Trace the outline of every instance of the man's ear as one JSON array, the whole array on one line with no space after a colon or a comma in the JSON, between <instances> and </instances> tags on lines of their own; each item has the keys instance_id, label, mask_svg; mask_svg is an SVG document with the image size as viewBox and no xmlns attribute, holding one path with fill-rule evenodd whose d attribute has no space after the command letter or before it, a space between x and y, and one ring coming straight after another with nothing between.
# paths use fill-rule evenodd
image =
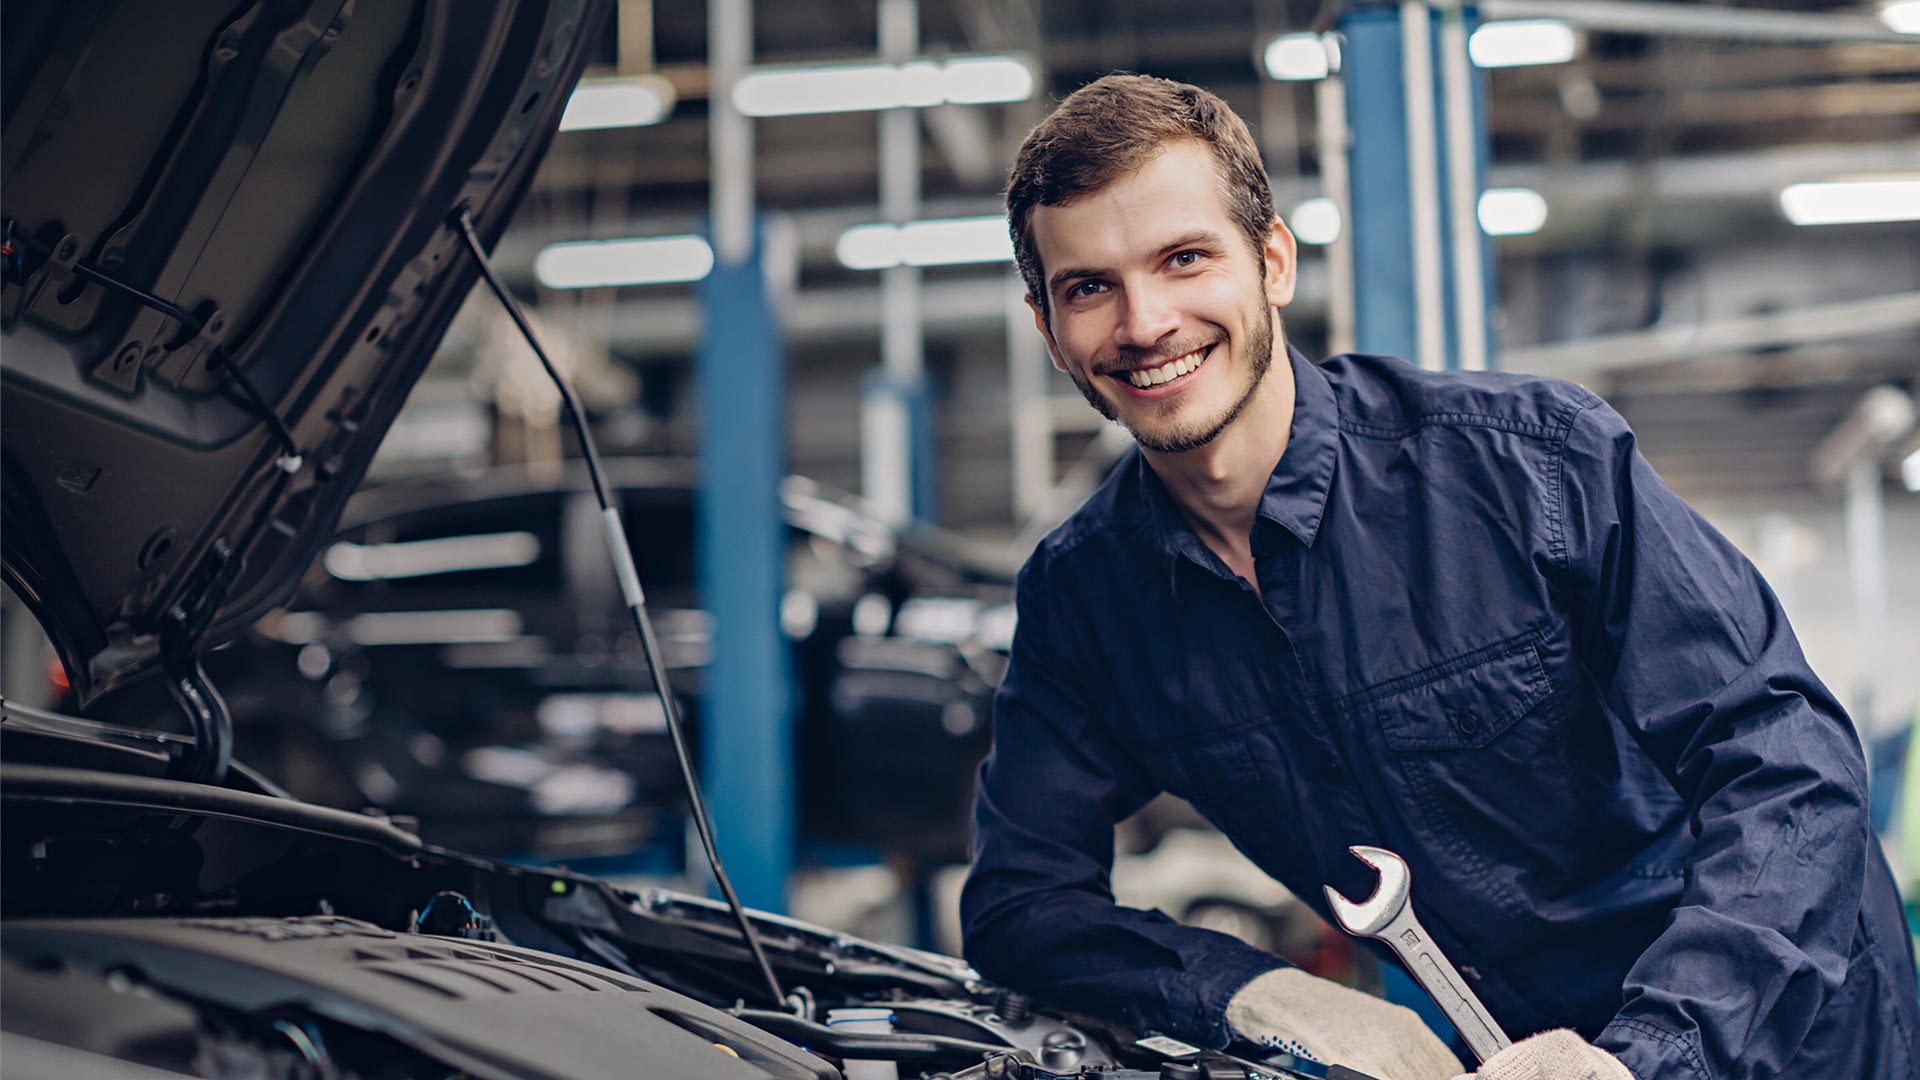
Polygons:
<instances>
[{"instance_id":1,"label":"man's ear","mask_svg":"<svg viewBox=\"0 0 1920 1080\"><path fill-rule=\"evenodd\" d=\"M1064 372L1068 370L1048 325L1045 313L1031 294L1024 297L1026 303L1033 315L1036 328L1045 341L1051 360L1056 369Z\"/></svg>"},{"instance_id":2,"label":"man's ear","mask_svg":"<svg viewBox=\"0 0 1920 1080\"><path fill-rule=\"evenodd\" d=\"M1270 305L1277 308L1283 308L1292 302L1295 292L1297 265L1297 252L1295 238L1277 215L1272 221L1263 249L1265 268L1265 292Z\"/></svg>"}]
</instances>

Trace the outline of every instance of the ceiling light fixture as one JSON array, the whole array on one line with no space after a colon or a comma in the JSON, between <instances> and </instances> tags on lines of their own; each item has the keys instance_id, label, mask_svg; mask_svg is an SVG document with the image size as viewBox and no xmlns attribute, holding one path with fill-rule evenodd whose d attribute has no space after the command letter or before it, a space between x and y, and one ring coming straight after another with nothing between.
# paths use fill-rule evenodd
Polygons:
<instances>
[{"instance_id":1,"label":"ceiling light fixture","mask_svg":"<svg viewBox=\"0 0 1920 1080\"><path fill-rule=\"evenodd\" d=\"M1305 200L1296 206L1286 219L1295 238L1303 244L1322 246L1334 243L1342 231L1342 216L1339 206L1330 198L1318 197Z\"/></svg>"},{"instance_id":2,"label":"ceiling light fixture","mask_svg":"<svg viewBox=\"0 0 1920 1080\"><path fill-rule=\"evenodd\" d=\"M714 258L711 246L703 237L687 235L662 237L556 243L545 248L536 255L534 269L537 280L547 288L566 289L689 282L703 280L712 269Z\"/></svg>"},{"instance_id":3,"label":"ceiling light fixture","mask_svg":"<svg viewBox=\"0 0 1920 1080\"><path fill-rule=\"evenodd\" d=\"M1891 0L1882 4L1878 15L1884 24L1897 33L1920 35L1920 0Z\"/></svg>"},{"instance_id":4,"label":"ceiling light fixture","mask_svg":"<svg viewBox=\"0 0 1920 1080\"><path fill-rule=\"evenodd\" d=\"M1527 235L1537 232L1544 226L1548 216L1548 206L1543 196L1528 187L1486 189L1478 201L1478 217L1484 231L1491 236Z\"/></svg>"},{"instance_id":5,"label":"ceiling light fixture","mask_svg":"<svg viewBox=\"0 0 1920 1080\"><path fill-rule=\"evenodd\" d=\"M903 226L872 224L856 226L841 234L835 245L836 256L843 265L854 270L876 270L902 265L921 267L973 263L1010 262L1014 255L1005 217L993 215L980 217L918 221Z\"/></svg>"},{"instance_id":6,"label":"ceiling light fixture","mask_svg":"<svg viewBox=\"0 0 1920 1080\"><path fill-rule=\"evenodd\" d=\"M1312 81L1326 78L1338 66L1339 52L1337 40L1312 33L1287 33L1273 38L1263 50L1262 58L1265 69L1270 77L1279 81Z\"/></svg>"},{"instance_id":7,"label":"ceiling light fixture","mask_svg":"<svg viewBox=\"0 0 1920 1080\"><path fill-rule=\"evenodd\" d=\"M650 74L624 77L583 79L573 92L563 113L559 129L563 132L652 125L661 122L672 112L676 99L673 83L661 76Z\"/></svg>"},{"instance_id":8,"label":"ceiling light fixture","mask_svg":"<svg viewBox=\"0 0 1920 1080\"><path fill-rule=\"evenodd\" d=\"M959 57L942 62L918 61L901 64L867 64L766 68L747 73L735 86L732 97L737 108L748 117L767 117L930 107L945 104L983 104L1019 101L1031 97L1036 86L1032 70L1024 61L1012 56Z\"/></svg>"},{"instance_id":9,"label":"ceiling light fixture","mask_svg":"<svg viewBox=\"0 0 1920 1080\"><path fill-rule=\"evenodd\" d=\"M514 568L533 564L542 552L539 540L532 532L509 532L443 537L415 541L368 544L337 542L324 552L323 565L336 578L349 581L380 581L469 571Z\"/></svg>"},{"instance_id":10,"label":"ceiling light fixture","mask_svg":"<svg viewBox=\"0 0 1920 1080\"><path fill-rule=\"evenodd\" d=\"M1793 184L1784 189L1778 197L1782 212L1791 223L1803 226L1907 221L1920 220L1920 177L1828 181Z\"/></svg>"},{"instance_id":11,"label":"ceiling light fixture","mask_svg":"<svg viewBox=\"0 0 1920 1080\"><path fill-rule=\"evenodd\" d=\"M1476 65L1483 68L1494 68L1562 63L1571 60L1578 52L1578 38L1570 25L1552 18L1487 22L1475 30L1469 40L1469 54Z\"/></svg>"}]
</instances>

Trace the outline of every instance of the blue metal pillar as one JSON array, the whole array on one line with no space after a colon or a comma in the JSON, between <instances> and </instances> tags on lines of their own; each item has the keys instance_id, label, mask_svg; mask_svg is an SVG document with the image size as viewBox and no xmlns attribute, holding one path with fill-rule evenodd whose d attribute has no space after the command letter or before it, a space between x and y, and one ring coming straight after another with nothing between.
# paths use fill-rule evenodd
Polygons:
<instances>
[{"instance_id":1,"label":"blue metal pillar","mask_svg":"<svg viewBox=\"0 0 1920 1080\"><path fill-rule=\"evenodd\" d=\"M1479 361L1469 366L1491 366L1486 343L1493 302L1491 247L1477 224L1458 231L1478 245L1479 259L1459 260L1451 214L1459 213L1450 185L1449 150L1471 156L1474 203L1484 182L1487 147L1484 78L1470 68L1470 126L1472 147L1448 136L1445 9L1424 3L1350 3L1339 19L1346 112L1351 133L1349 157L1350 214L1355 285L1355 345L1360 352L1399 356L1432 369L1461 367L1463 351ZM1384 979L1387 999L1412 1008L1445 1041L1456 1034L1437 1005L1403 971L1388 966ZM1475 266L1482 286L1480 309L1465 316L1467 334L1481 334L1479 347L1463 341L1457 277L1462 265ZM1426 56L1409 65L1405 42L1426 33ZM1475 8L1460 11L1469 32L1478 21ZM1423 243L1428 289L1421 289ZM1409 71L1425 79L1409 87ZM1463 36L1452 43L1464 49Z\"/></svg>"},{"instance_id":2,"label":"blue metal pillar","mask_svg":"<svg viewBox=\"0 0 1920 1080\"><path fill-rule=\"evenodd\" d=\"M698 569L701 597L713 617L712 659L705 674L701 737L704 779L721 857L745 905L784 912L786 883L794 861L795 790L790 655L778 621L786 550L778 487L785 470L784 380L785 356L762 258L768 234L760 227L748 257L738 262L718 261L699 289L705 328L698 359L701 482L698 506Z\"/></svg>"},{"instance_id":3,"label":"blue metal pillar","mask_svg":"<svg viewBox=\"0 0 1920 1080\"><path fill-rule=\"evenodd\" d=\"M1348 5L1337 24L1343 38L1342 69L1349 126L1350 227L1353 238L1357 349L1362 352L1395 355L1434 368L1462 367L1462 329L1457 291L1459 262L1449 216L1452 212L1449 143L1446 111L1446 8L1432 5L1369 2ZM1484 177L1488 146L1484 76L1470 68L1471 146L1467 148L1476 196ZM1469 231L1479 245L1477 265L1482 302L1464 330L1486 342L1494 301L1491 247L1476 225ZM1426 63L1407 64L1408 8L1425 10L1428 43ZM1428 273L1437 273L1437 287L1422 300L1420 239L1427 240ZM1468 5L1459 11L1468 31L1478 24L1477 9ZM1409 95L1409 66L1427 76ZM1466 350L1470 365L1490 351L1483 346ZM1423 115L1409 115L1410 98Z\"/></svg>"}]
</instances>

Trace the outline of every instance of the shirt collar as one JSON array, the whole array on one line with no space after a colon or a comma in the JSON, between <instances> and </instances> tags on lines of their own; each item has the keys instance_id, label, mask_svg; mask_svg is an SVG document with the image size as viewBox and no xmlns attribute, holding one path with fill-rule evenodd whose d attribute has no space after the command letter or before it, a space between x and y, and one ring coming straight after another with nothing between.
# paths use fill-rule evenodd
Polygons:
<instances>
[{"instance_id":1,"label":"shirt collar","mask_svg":"<svg viewBox=\"0 0 1920 1080\"><path fill-rule=\"evenodd\" d=\"M1337 463L1339 411L1335 394L1324 372L1293 347L1287 347L1295 382L1295 409L1287 448L1268 480L1257 514L1287 528L1303 545L1311 548L1323 518Z\"/></svg>"},{"instance_id":2,"label":"shirt collar","mask_svg":"<svg viewBox=\"0 0 1920 1080\"><path fill-rule=\"evenodd\" d=\"M1295 385L1294 412L1287 447L1268 480L1255 514L1285 528L1305 546L1312 546L1323 518L1335 470L1338 441L1338 409L1334 392L1323 371L1290 345L1287 350ZM1204 547L1143 454L1135 453L1135 482L1148 508L1148 528L1162 550L1174 557L1183 555L1204 567L1216 561Z\"/></svg>"}]
</instances>

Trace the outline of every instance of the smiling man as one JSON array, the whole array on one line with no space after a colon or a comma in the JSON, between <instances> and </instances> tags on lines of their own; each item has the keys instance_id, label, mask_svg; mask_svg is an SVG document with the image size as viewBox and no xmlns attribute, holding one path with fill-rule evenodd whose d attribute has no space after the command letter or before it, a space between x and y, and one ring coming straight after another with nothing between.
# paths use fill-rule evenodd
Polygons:
<instances>
[{"instance_id":1,"label":"smiling man","mask_svg":"<svg viewBox=\"0 0 1920 1080\"><path fill-rule=\"evenodd\" d=\"M1216 1047L1238 1037L1393 1080L1439 1080L1462 1069L1411 1013L1296 970L1234 939L1115 904L1109 886L1114 824L1163 790L1187 798L1257 864L1317 907L1325 884L1364 897L1374 882L1348 845L1381 845L1409 861L1421 920L1517 1043L1479 1069L1486 1080L1820 1077L1914 1078L1920 1030L1913 960L1890 874L1867 822L1863 760L1848 718L1806 664L1778 603L1750 564L1659 481L1618 415L1581 387L1527 376L1421 372L1394 358L1343 355L1316 365L1286 346L1279 312L1293 300L1295 252L1245 124L1206 90L1142 76L1110 76L1069 96L1021 147L1006 196L1017 261L1054 364L1139 444L1081 510L1042 543L1020 575L1018 633L996 708L995 749L980 773L973 868L962 901L967 957L989 976L1053 1001Z\"/></svg>"}]
</instances>

